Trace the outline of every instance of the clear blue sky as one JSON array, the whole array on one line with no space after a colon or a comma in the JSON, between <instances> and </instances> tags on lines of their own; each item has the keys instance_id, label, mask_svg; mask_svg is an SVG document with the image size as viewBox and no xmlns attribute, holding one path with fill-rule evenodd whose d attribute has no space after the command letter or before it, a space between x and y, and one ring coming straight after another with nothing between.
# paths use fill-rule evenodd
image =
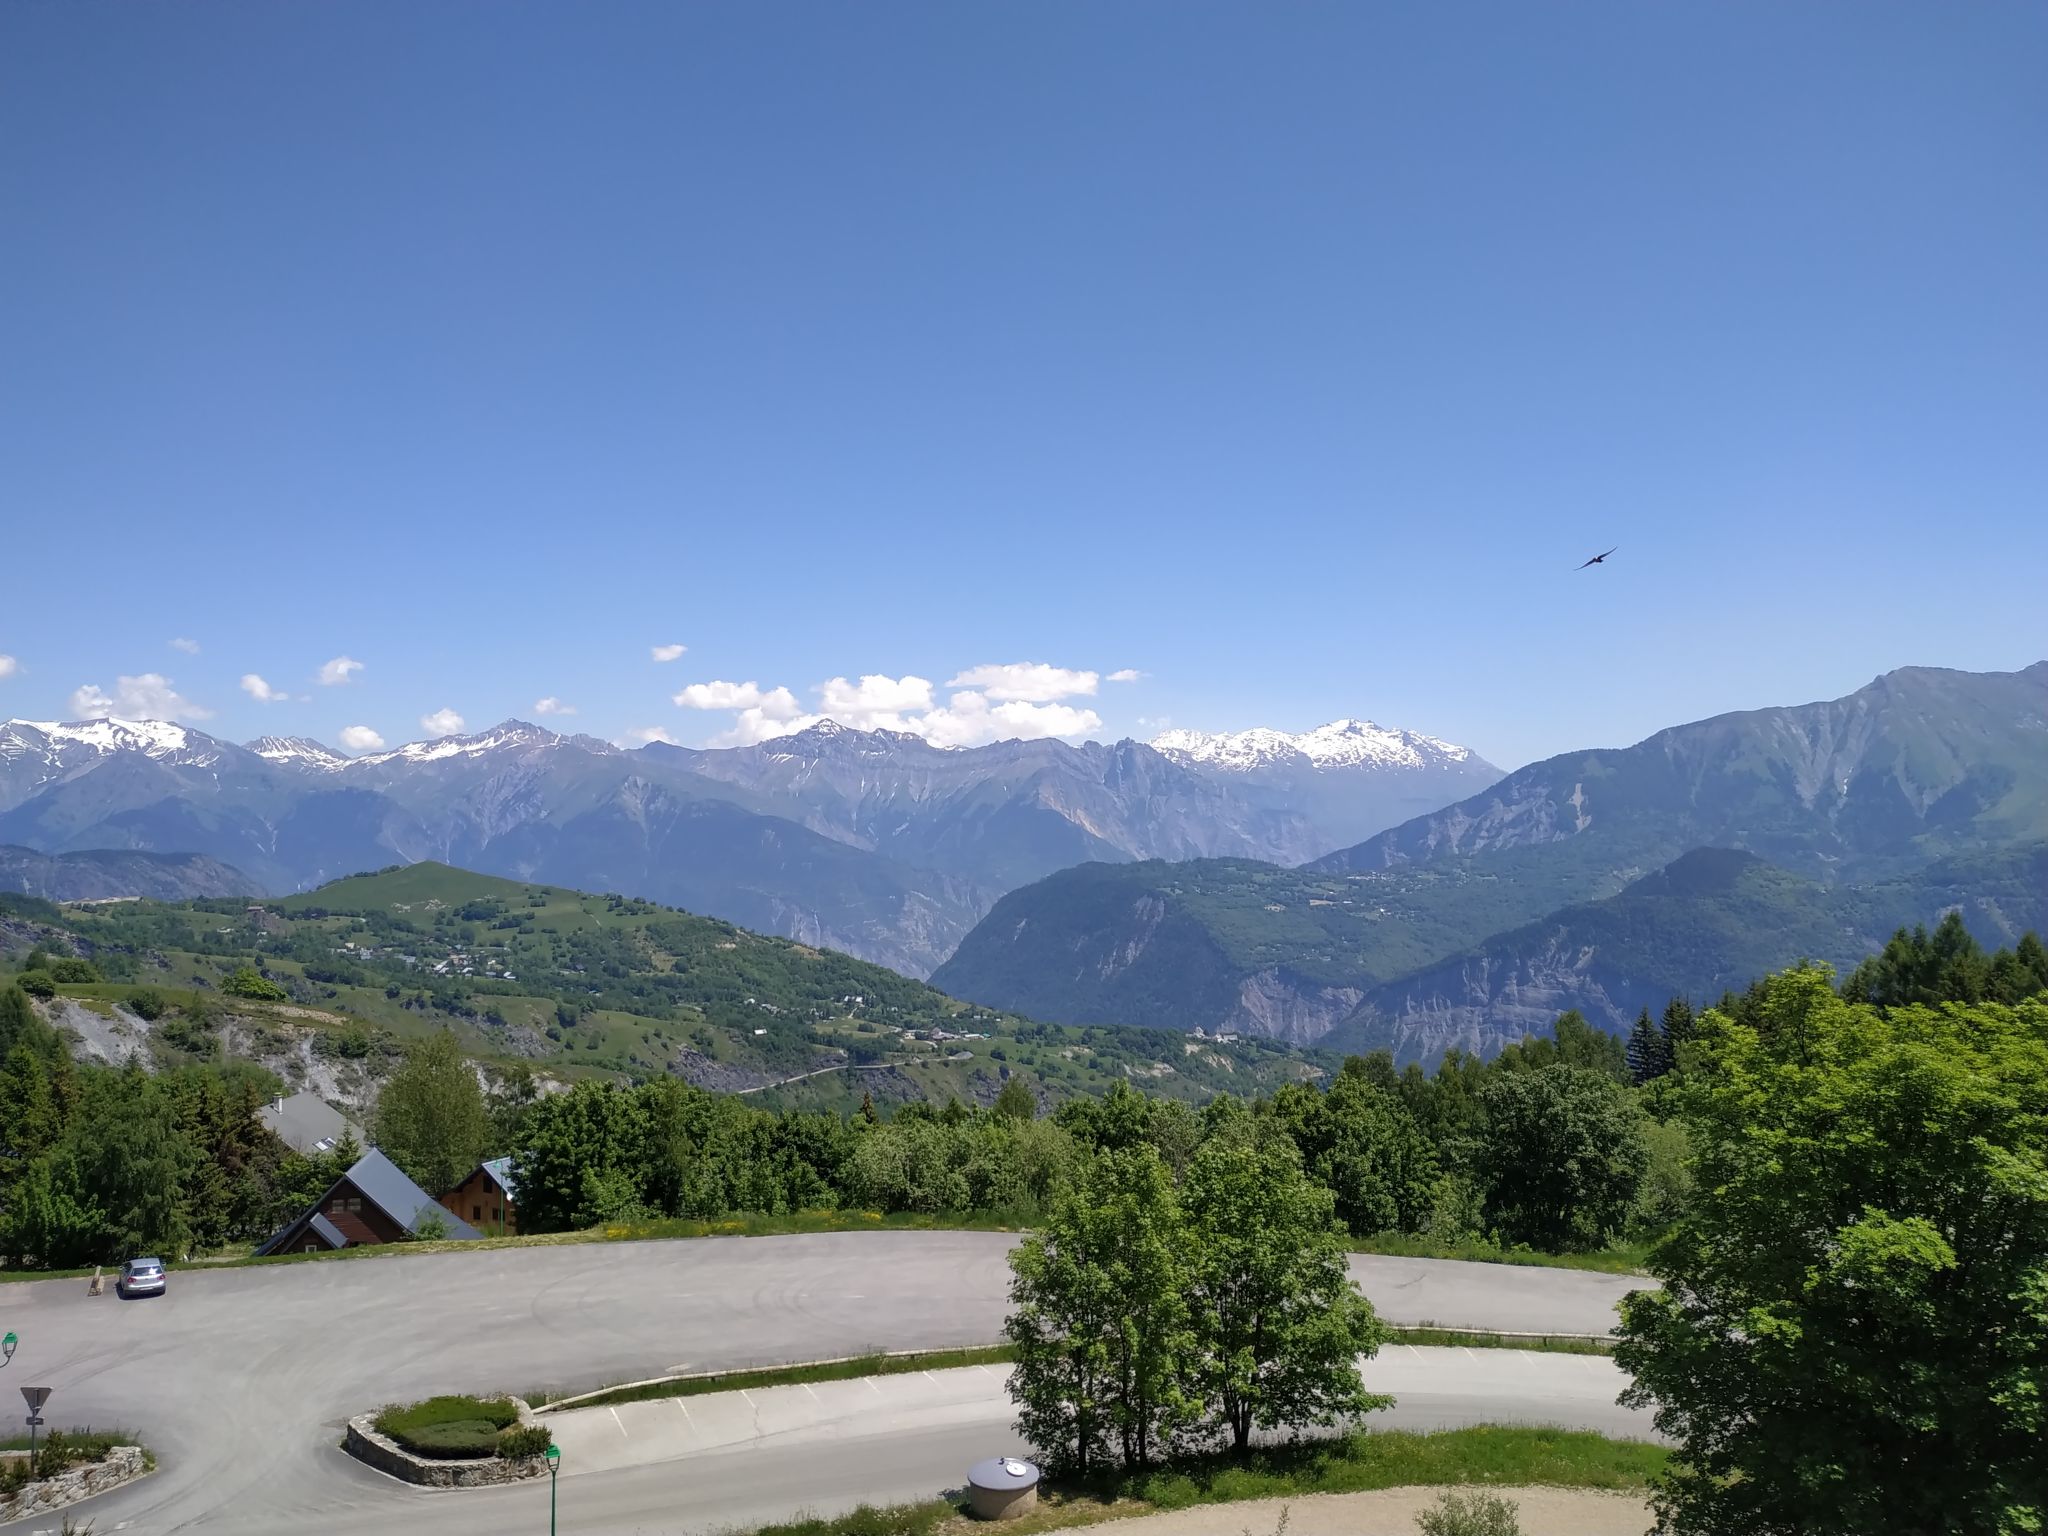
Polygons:
<instances>
[{"instance_id":1,"label":"clear blue sky","mask_svg":"<svg viewBox=\"0 0 2048 1536\"><path fill-rule=\"evenodd\" d=\"M477 726L560 699L577 729L709 740L735 717L670 702L688 683L755 681L786 717L831 677L923 677L963 738L1046 706L1096 713L1100 736L1368 716L1466 742L1504 766L1727 709L1837 695L1901 663L2008 669L2048 656L2048 7L2035 4L1470 5L409 3L120 5L14 0L0 8L0 499L8 572L0 607L0 714L43 718L176 696L222 736L367 728L395 745L444 708ZM983 686L957 711L946 683L973 668L1023 662L1142 679ZM917 691L875 687L859 706L917 708Z\"/></svg>"}]
</instances>

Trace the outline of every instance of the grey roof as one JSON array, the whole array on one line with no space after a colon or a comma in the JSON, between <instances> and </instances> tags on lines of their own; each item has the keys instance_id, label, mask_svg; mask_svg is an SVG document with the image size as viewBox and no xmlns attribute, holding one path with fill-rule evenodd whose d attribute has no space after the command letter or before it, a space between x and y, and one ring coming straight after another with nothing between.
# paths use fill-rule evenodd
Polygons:
<instances>
[{"instance_id":1,"label":"grey roof","mask_svg":"<svg viewBox=\"0 0 2048 1536\"><path fill-rule=\"evenodd\" d=\"M338 1249L348 1246L348 1237L333 1225L323 1213L316 1211L309 1224L310 1228L332 1247Z\"/></svg>"},{"instance_id":2,"label":"grey roof","mask_svg":"<svg viewBox=\"0 0 2048 1536\"><path fill-rule=\"evenodd\" d=\"M409 1231L416 1230L422 1218L428 1214L438 1215L450 1238L467 1240L480 1238L482 1234L439 1203L406 1175L380 1151L373 1148L349 1170L346 1177L368 1200Z\"/></svg>"},{"instance_id":3,"label":"grey roof","mask_svg":"<svg viewBox=\"0 0 2048 1536\"><path fill-rule=\"evenodd\" d=\"M362 1133L350 1120L314 1093L302 1091L285 1099L272 1101L260 1110L258 1116L262 1123L295 1151L303 1155L329 1150L346 1135L353 1133L360 1143Z\"/></svg>"},{"instance_id":4,"label":"grey roof","mask_svg":"<svg viewBox=\"0 0 2048 1536\"><path fill-rule=\"evenodd\" d=\"M311 1204L307 1212L294 1219L256 1250L257 1257L282 1251L297 1233L311 1226L337 1246L346 1246L346 1238L323 1216L324 1208L335 1189L345 1182L407 1231L416 1231L424 1216L438 1216L447 1239L478 1240L483 1234L432 1198L374 1147Z\"/></svg>"}]
</instances>

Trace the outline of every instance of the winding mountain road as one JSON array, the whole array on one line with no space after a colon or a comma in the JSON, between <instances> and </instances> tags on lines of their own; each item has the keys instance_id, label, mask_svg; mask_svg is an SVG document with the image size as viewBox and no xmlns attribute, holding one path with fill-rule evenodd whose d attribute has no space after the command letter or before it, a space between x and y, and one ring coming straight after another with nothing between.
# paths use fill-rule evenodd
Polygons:
<instances>
[{"instance_id":1,"label":"winding mountain road","mask_svg":"<svg viewBox=\"0 0 2048 1536\"><path fill-rule=\"evenodd\" d=\"M87 1296L80 1280L0 1284L0 1329L20 1334L19 1353L0 1375L0 1403L26 1384L52 1387L51 1423L130 1427L158 1453L161 1471L85 1505L101 1535L159 1536L200 1528L225 1536L273 1536L282 1531L378 1536L431 1526L443 1536L502 1530L527 1519L533 1487L429 1495L382 1478L336 1450L345 1418L382 1403L447 1391L575 1391L625 1379L889 1350L936 1349L993 1342L1005 1310L1007 1233L887 1232L505 1249L176 1274L166 1298L129 1303ZM823 1430L835 1454L813 1447L777 1458L777 1438L683 1462L563 1475L564 1532L700 1531L800 1509L932 1493L931 1467L956 1465L1015 1443L986 1413L890 1434L886 1416ZM1389 1321L1515 1331L1601 1332L1613 1324L1615 1302L1641 1281L1599 1274L1361 1256L1352 1261L1361 1286ZM1447 1385L1434 1423L1488 1417L1585 1422L1591 1369L1613 1368L1581 1357L1518 1355ZM1428 1413L1429 1392L1402 1391L1412 1412Z\"/></svg>"}]
</instances>

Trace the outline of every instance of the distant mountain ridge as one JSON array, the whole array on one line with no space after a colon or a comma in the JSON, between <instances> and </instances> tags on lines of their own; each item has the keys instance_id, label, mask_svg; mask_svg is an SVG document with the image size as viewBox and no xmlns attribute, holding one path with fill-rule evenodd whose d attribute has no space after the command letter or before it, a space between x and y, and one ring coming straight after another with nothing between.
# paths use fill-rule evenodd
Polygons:
<instances>
[{"instance_id":1,"label":"distant mountain ridge","mask_svg":"<svg viewBox=\"0 0 2048 1536\"><path fill-rule=\"evenodd\" d=\"M256 885L244 873L202 855L145 853L119 850L99 850L50 855L15 846L0 846L0 890L62 902L134 898L169 901L236 896L253 893Z\"/></svg>"},{"instance_id":2,"label":"distant mountain ridge","mask_svg":"<svg viewBox=\"0 0 2048 1536\"><path fill-rule=\"evenodd\" d=\"M1382 727L1371 721L1346 718L1297 734L1262 728L1222 733L1172 729L1154 738L1153 747L1175 761L1227 777L1258 803L1291 806L1342 842L1362 837L1483 789L1501 779L1502 772L1466 748L1418 732Z\"/></svg>"},{"instance_id":3,"label":"distant mountain ridge","mask_svg":"<svg viewBox=\"0 0 2048 1536\"><path fill-rule=\"evenodd\" d=\"M829 722L756 746L729 749L629 748L520 721L352 757L309 738L267 736L241 747L170 722L103 720L0 725L0 839L55 854L97 848L200 853L243 870L256 889L279 894L395 862L434 860L501 876L643 895L922 975L942 961L1003 891L1081 861L1226 856L1300 862L1341 844L1355 821L1394 818L1359 806L1374 796L1424 793L1433 808L1451 798L1449 787L1425 793L1403 765L1381 765L1371 783L1328 778L1298 792L1178 759L1135 741L1075 746L1055 739L946 750L904 733L855 731Z\"/></svg>"},{"instance_id":4,"label":"distant mountain ridge","mask_svg":"<svg viewBox=\"0 0 2048 1536\"><path fill-rule=\"evenodd\" d=\"M1672 949L1741 911L1761 930L1745 949L1739 923L1715 942L1728 967L1740 969L1800 938L1780 959L1854 959L1899 921L1933 921L1943 906L1973 901L1970 885L1941 872L1989 869L2048 839L2048 662L2015 673L1978 674L1906 668L1838 701L1724 716L1660 732L1634 747L1564 755L1521 769L1474 795L1298 869L1231 860L1073 868L1005 895L932 979L951 994L1061 1022L1159 1024L1254 1031L1299 1043L1380 1041L1419 1058L1458 1042L1496 1047L1568 1005L1609 1023L1625 1003L1673 982L1720 975L1712 966L1674 964ZM1997 879L2005 907L1982 914L1996 933L2010 911L2031 910L2026 882ZM1613 957L1631 922L1655 934L1623 967ZM1737 862L1723 888L1703 880L1717 848Z\"/></svg>"}]
</instances>

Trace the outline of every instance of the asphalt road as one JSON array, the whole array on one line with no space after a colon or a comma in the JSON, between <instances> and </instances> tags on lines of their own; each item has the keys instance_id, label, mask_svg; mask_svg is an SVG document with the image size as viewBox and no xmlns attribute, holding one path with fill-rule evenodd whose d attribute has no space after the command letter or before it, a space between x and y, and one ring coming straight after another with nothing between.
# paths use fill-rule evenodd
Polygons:
<instances>
[{"instance_id":1,"label":"asphalt road","mask_svg":"<svg viewBox=\"0 0 2048 1536\"><path fill-rule=\"evenodd\" d=\"M438 1391L584 1389L624 1379L895 1349L943 1348L992 1342L1005 1307L1007 1234L890 1232L497 1250L176 1274L166 1298L129 1303L87 1296L80 1280L0 1284L0 1330L20 1334L19 1352L0 1376L0 1403L26 1384L52 1387L51 1423L130 1427L159 1454L159 1473L86 1505L102 1536L121 1528L145 1536L202 1528L226 1536L273 1536L280 1531L378 1533L427 1528L501 1530L505 1504L531 1489L427 1495L392 1484L334 1449L349 1414ZM1363 1288L1390 1320L1518 1331L1604 1331L1631 1281L1579 1272L1360 1257L1355 1266ZM857 1483L864 1498L896 1497L943 1453L950 1466L974 1436L952 1429L868 1444L856 1464L820 1457L776 1473L775 1489L793 1510ZM610 1523L564 1522L564 1531L696 1529L694 1493L689 1526L634 1522L663 1508L676 1480L674 1465L600 1478ZM720 1474L749 1485L745 1453L735 1453Z\"/></svg>"}]
</instances>

